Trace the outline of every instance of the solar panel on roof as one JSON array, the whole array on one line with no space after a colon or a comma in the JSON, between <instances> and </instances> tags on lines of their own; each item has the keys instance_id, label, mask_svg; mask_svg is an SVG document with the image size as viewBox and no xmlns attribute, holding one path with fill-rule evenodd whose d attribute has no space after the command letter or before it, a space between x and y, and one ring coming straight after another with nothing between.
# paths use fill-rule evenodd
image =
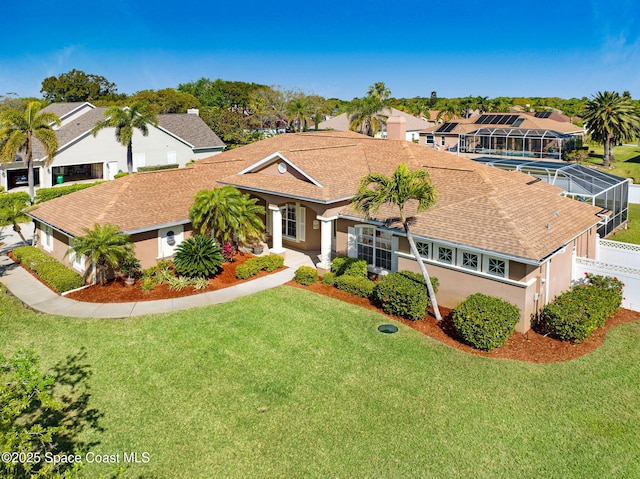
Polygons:
<instances>
[{"instance_id":1,"label":"solar panel on roof","mask_svg":"<svg viewBox=\"0 0 640 479\"><path fill-rule=\"evenodd\" d=\"M486 114L480 116L475 122L475 124L491 124L510 125L518 119L518 115L510 114Z\"/></svg>"},{"instance_id":2,"label":"solar panel on roof","mask_svg":"<svg viewBox=\"0 0 640 479\"><path fill-rule=\"evenodd\" d=\"M437 132L442 133L446 133L452 131L458 124L459 123L455 123L447 122L440 126L436 131Z\"/></svg>"},{"instance_id":3,"label":"solar panel on roof","mask_svg":"<svg viewBox=\"0 0 640 479\"><path fill-rule=\"evenodd\" d=\"M544 112L535 112L535 117L538 118L549 118L552 113L553 112L546 111Z\"/></svg>"}]
</instances>

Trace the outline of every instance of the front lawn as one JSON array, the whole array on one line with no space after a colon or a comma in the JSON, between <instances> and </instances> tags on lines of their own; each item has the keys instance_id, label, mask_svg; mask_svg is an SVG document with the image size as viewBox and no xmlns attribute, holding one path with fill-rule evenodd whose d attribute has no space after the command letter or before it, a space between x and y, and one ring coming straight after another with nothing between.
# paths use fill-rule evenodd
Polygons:
<instances>
[{"instance_id":1,"label":"front lawn","mask_svg":"<svg viewBox=\"0 0 640 479\"><path fill-rule=\"evenodd\" d=\"M611 168L604 171L620 177L629 178L633 179L634 184L640 184L640 146L616 146L614 149L614 156L616 161L611 164ZM598 156L592 157L588 157L584 163L587 165L601 166L603 162L603 155L604 149L601 144L596 146L589 146L589 151L593 151Z\"/></svg>"},{"instance_id":2,"label":"front lawn","mask_svg":"<svg viewBox=\"0 0 640 479\"><path fill-rule=\"evenodd\" d=\"M34 313L0 292L0 350L8 355L22 345L36 350L48 368L85 348L92 373L90 404L102 413L104 432L90 436L100 443L91 450L100 453L149 452L151 462L131 465L122 477L222 478L226 477L267 478L321 477L422 478L640 477L640 394L640 322L626 324L611 330L602 348L573 361L543 365L478 357L447 347L397 322L399 333L388 335L377 332L377 325L390 320L380 314L292 287L280 287L230 303L169 314L118 320L81 320ZM112 466L93 464L85 469L88 478L113 470Z\"/></svg>"},{"instance_id":3,"label":"front lawn","mask_svg":"<svg viewBox=\"0 0 640 479\"><path fill-rule=\"evenodd\" d=\"M640 204L629 204L628 220L628 226L626 230L620 230L610 237L606 238L612 240L636 244L640 244Z\"/></svg>"}]
</instances>

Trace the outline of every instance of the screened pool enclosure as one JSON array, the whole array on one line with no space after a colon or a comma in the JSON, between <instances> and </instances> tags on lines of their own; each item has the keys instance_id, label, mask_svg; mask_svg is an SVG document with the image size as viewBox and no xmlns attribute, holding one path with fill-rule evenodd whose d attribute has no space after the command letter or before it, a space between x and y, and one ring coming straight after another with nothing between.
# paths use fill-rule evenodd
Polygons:
<instances>
[{"instance_id":1,"label":"screened pool enclosure","mask_svg":"<svg viewBox=\"0 0 640 479\"><path fill-rule=\"evenodd\" d=\"M591 168L582 165L551 161L480 157L473 160L475 161L506 170L517 170L564 189L565 196L597 206L602 209L602 219L598 228L598 232L601 237L605 237L621 224L627 221L628 216L629 180L622 178Z\"/></svg>"}]
</instances>

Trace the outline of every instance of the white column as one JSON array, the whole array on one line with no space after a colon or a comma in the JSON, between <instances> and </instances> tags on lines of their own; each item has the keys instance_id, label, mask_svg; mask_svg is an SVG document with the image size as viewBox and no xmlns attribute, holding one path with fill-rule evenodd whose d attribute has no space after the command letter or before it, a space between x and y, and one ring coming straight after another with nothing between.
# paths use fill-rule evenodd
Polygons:
<instances>
[{"instance_id":1,"label":"white column","mask_svg":"<svg viewBox=\"0 0 640 479\"><path fill-rule=\"evenodd\" d=\"M328 218L320 216L316 217L320 221L321 229L321 245L320 262L318 266L325 269L330 269L331 265L332 223L335 217Z\"/></svg>"},{"instance_id":2,"label":"white column","mask_svg":"<svg viewBox=\"0 0 640 479\"><path fill-rule=\"evenodd\" d=\"M284 252L284 249L282 245L282 213L280 209L277 205L269 205L269 209L272 213L272 246L271 253L278 254Z\"/></svg>"}]
</instances>

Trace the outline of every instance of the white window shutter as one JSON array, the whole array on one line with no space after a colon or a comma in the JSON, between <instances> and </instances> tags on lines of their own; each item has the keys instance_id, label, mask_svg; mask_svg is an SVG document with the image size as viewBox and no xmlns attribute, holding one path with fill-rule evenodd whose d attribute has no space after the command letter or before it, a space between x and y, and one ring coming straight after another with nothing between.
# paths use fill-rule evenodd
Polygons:
<instances>
[{"instance_id":1,"label":"white window shutter","mask_svg":"<svg viewBox=\"0 0 640 479\"><path fill-rule=\"evenodd\" d=\"M298 211L297 233L297 240L301 242L305 242L306 232L306 208L299 206Z\"/></svg>"},{"instance_id":2,"label":"white window shutter","mask_svg":"<svg viewBox=\"0 0 640 479\"><path fill-rule=\"evenodd\" d=\"M394 272L398 271L398 257L397 252L399 248L399 242L398 237L394 235L391 239L392 245L391 244L392 249L391 262L391 268L392 272Z\"/></svg>"},{"instance_id":3,"label":"white window shutter","mask_svg":"<svg viewBox=\"0 0 640 479\"><path fill-rule=\"evenodd\" d=\"M356 231L355 227L349 227L348 230L347 254L347 256L353 258L357 257L357 242Z\"/></svg>"}]
</instances>

